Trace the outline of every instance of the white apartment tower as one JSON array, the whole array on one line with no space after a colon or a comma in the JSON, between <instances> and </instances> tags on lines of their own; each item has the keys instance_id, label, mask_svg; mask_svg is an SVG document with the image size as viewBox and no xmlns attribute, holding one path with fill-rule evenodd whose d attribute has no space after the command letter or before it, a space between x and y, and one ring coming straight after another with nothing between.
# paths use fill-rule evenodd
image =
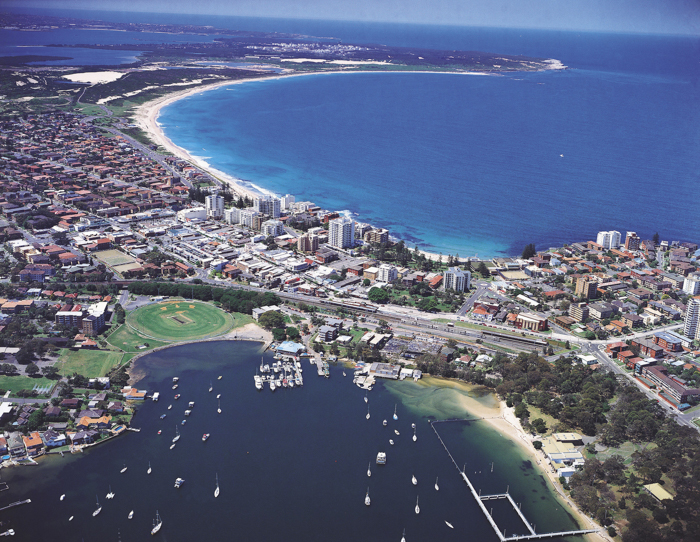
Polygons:
<instances>
[{"instance_id":1,"label":"white apartment tower","mask_svg":"<svg viewBox=\"0 0 700 542\"><path fill-rule=\"evenodd\" d=\"M263 196L254 198L253 209L261 214L269 216L272 218L279 218L281 211L281 199L268 195Z\"/></svg>"},{"instance_id":2,"label":"white apartment tower","mask_svg":"<svg viewBox=\"0 0 700 542\"><path fill-rule=\"evenodd\" d=\"M608 250L620 247L621 237L620 232L616 231L602 231L597 233L597 238L596 243L602 246Z\"/></svg>"},{"instance_id":3,"label":"white apartment tower","mask_svg":"<svg viewBox=\"0 0 700 542\"><path fill-rule=\"evenodd\" d=\"M281 198L280 199L281 205L281 209L284 210L289 210L295 202L295 196L290 194L287 194Z\"/></svg>"},{"instance_id":4,"label":"white apartment tower","mask_svg":"<svg viewBox=\"0 0 700 542\"><path fill-rule=\"evenodd\" d=\"M388 264L381 264L379 267L379 271L377 275L377 281L383 282L390 283L394 281L398 278L398 273L396 268Z\"/></svg>"},{"instance_id":5,"label":"white apartment tower","mask_svg":"<svg viewBox=\"0 0 700 542\"><path fill-rule=\"evenodd\" d=\"M217 194L212 194L205 197L205 207L207 215L207 218L222 219L224 215L224 197Z\"/></svg>"},{"instance_id":6,"label":"white apartment tower","mask_svg":"<svg viewBox=\"0 0 700 542\"><path fill-rule=\"evenodd\" d=\"M328 244L337 248L352 248L354 245L354 220L347 217L342 217L330 221L329 226L329 237Z\"/></svg>"},{"instance_id":7,"label":"white apartment tower","mask_svg":"<svg viewBox=\"0 0 700 542\"><path fill-rule=\"evenodd\" d=\"M456 267L451 267L444 273L443 280L445 289L451 289L462 292L470 288L471 272L462 270Z\"/></svg>"},{"instance_id":8,"label":"white apartment tower","mask_svg":"<svg viewBox=\"0 0 700 542\"><path fill-rule=\"evenodd\" d=\"M683 332L685 336L692 340L700 340L700 296L697 296L689 300L684 324Z\"/></svg>"},{"instance_id":9,"label":"white apartment tower","mask_svg":"<svg viewBox=\"0 0 700 542\"><path fill-rule=\"evenodd\" d=\"M224 210L224 219L226 223L233 224L240 224L240 209L236 208L237 207L232 207L232 208Z\"/></svg>"},{"instance_id":10,"label":"white apartment tower","mask_svg":"<svg viewBox=\"0 0 700 542\"><path fill-rule=\"evenodd\" d=\"M261 233L267 236L277 237L284 233L283 225L280 220L267 220L261 224Z\"/></svg>"},{"instance_id":11,"label":"white apartment tower","mask_svg":"<svg viewBox=\"0 0 700 542\"><path fill-rule=\"evenodd\" d=\"M700 273L692 273L685 278L682 289L683 292L690 295L695 296L700 294Z\"/></svg>"}]
</instances>

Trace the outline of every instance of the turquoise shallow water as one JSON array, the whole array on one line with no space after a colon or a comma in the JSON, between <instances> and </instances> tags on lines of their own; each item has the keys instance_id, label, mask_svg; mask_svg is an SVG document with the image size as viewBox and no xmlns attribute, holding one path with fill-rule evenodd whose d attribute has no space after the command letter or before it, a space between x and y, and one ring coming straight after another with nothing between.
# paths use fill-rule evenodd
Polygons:
<instances>
[{"instance_id":1,"label":"turquoise shallow water","mask_svg":"<svg viewBox=\"0 0 700 542\"><path fill-rule=\"evenodd\" d=\"M472 540L497 540L427 421L442 410L445 416L465 415L456 411L450 392L409 382L381 383L369 394L370 421L363 394L339 368L332 368L331 379L318 378L307 361L304 365L304 389L257 392L252 381L261 355L258 343L219 342L176 347L146 356L136 366L149 374L138 386L161 392L161 401L144 403L133 422L142 432L131 433L77 457L52 459L37 467L14 468L3 474L12 490L0 494L0 506L29 497L34 502L2 514L23 539L40 539L46 531L63 532L61 540L117 540L146 540L157 509L164 521L160 539L173 541L198 539L380 541L399 540L405 527L407 540L463 540L467 532ZM507 487L539 531L576 527L514 444L480 422L441 424L438 430L458 462L466 463L476 486L485 492L502 492ZM522 528L512 511L496 508L493 515L510 533ZM180 375L180 401L172 401L172 375ZM179 425L189 400L197 403L185 426ZM378 450L388 452L387 465L379 467L374 462ZM168 450L177 425L182 436L174 450ZM104 510L92 518L97 493ZM217 473L222 493L216 500L213 495ZM178 476L187 480L179 491L172 486ZM366 508L363 498L369 485L372 504ZM109 502L104 498L110 486L117 496ZM413 443L411 423L416 423L418 440ZM416 495L420 500L421 514L414 514ZM218 392L221 396L222 415L216 413ZM390 419L396 403L399 421ZM204 431L212 435L206 443L200 440ZM136 510L133 521L126 519L130 509ZM411 475L417 476L418 486L411 484ZM150 460L154 473L145 474ZM373 473L369 479L366 474L369 463ZM439 476L439 492L432 486ZM211 381L215 391L207 393Z\"/></svg>"}]
</instances>

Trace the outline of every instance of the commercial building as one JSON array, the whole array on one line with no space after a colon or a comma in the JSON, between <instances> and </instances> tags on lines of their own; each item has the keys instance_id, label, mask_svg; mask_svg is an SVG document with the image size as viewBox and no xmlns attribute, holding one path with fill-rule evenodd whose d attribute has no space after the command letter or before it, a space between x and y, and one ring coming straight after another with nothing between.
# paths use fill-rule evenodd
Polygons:
<instances>
[{"instance_id":1,"label":"commercial building","mask_svg":"<svg viewBox=\"0 0 700 542\"><path fill-rule=\"evenodd\" d=\"M470 289L471 272L462 270L456 267L450 267L444 274L443 278L445 289L450 289L461 292Z\"/></svg>"},{"instance_id":2,"label":"commercial building","mask_svg":"<svg viewBox=\"0 0 700 542\"><path fill-rule=\"evenodd\" d=\"M621 234L617 231L602 231L597 233L597 244L608 250L620 247Z\"/></svg>"},{"instance_id":3,"label":"commercial building","mask_svg":"<svg viewBox=\"0 0 700 542\"><path fill-rule=\"evenodd\" d=\"M207 218L214 219L222 219L224 216L224 197L217 194L213 194L205 197L205 204L206 214Z\"/></svg>"},{"instance_id":4,"label":"commercial building","mask_svg":"<svg viewBox=\"0 0 700 542\"><path fill-rule=\"evenodd\" d=\"M354 232L354 223L353 219L346 217L331 220L329 223L329 239L328 244L337 248L353 248L355 239Z\"/></svg>"},{"instance_id":5,"label":"commercial building","mask_svg":"<svg viewBox=\"0 0 700 542\"><path fill-rule=\"evenodd\" d=\"M521 313L517 315L515 322L515 328L533 331L546 331L548 328L548 323L547 319L538 315L531 313Z\"/></svg>"}]
</instances>

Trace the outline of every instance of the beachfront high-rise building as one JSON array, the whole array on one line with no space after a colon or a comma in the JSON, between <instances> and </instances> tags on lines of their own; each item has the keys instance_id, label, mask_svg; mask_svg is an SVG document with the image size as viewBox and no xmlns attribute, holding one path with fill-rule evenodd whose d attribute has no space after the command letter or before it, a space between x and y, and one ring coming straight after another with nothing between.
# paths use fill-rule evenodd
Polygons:
<instances>
[{"instance_id":1,"label":"beachfront high-rise building","mask_svg":"<svg viewBox=\"0 0 700 542\"><path fill-rule=\"evenodd\" d=\"M700 296L696 296L689 300L687 307L686 316L685 318L683 332L685 336L692 340L700 340Z\"/></svg>"},{"instance_id":2,"label":"beachfront high-rise building","mask_svg":"<svg viewBox=\"0 0 700 542\"><path fill-rule=\"evenodd\" d=\"M700 294L700 273L692 273L685 278L683 284L682 291L687 294L695 296Z\"/></svg>"},{"instance_id":3,"label":"beachfront high-rise building","mask_svg":"<svg viewBox=\"0 0 700 542\"><path fill-rule=\"evenodd\" d=\"M625 244L625 248L628 250L639 250L641 239L635 232L628 231L626 235Z\"/></svg>"},{"instance_id":4,"label":"beachfront high-rise building","mask_svg":"<svg viewBox=\"0 0 700 542\"><path fill-rule=\"evenodd\" d=\"M281 209L284 210L289 210L295 202L295 196L294 196L290 194L286 194L286 195L281 198L280 197Z\"/></svg>"},{"instance_id":5,"label":"beachfront high-rise building","mask_svg":"<svg viewBox=\"0 0 700 542\"><path fill-rule=\"evenodd\" d=\"M269 195L266 195L254 198L253 207L256 211L263 215L266 215L272 218L279 218L281 213L281 203L280 199Z\"/></svg>"},{"instance_id":6,"label":"beachfront high-rise building","mask_svg":"<svg viewBox=\"0 0 700 542\"><path fill-rule=\"evenodd\" d=\"M205 207L207 215L207 218L218 219L222 219L224 215L224 197L217 194L212 194L205 197Z\"/></svg>"},{"instance_id":7,"label":"beachfront high-rise building","mask_svg":"<svg viewBox=\"0 0 700 542\"><path fill-rule=\"evenodd\" d=\"M445 289L450 289L461 292L470 289L471 271L464 271L456 267L451 267L444 273L443 280Z\"/></svg>"},{"instance_id":8,"label":"beachfront high-rise building","mask_svg":"<svg viewBox=\"0 0 700 542\"><path fill-rule=\"evenodd\" d=\"M620 247L621 234L617 231L602 231L597 233L597 243L603 247L608 250Z\"/></svg>"},{"instance_id":9,"label":"beachfront high-rise building","mask_svg":"<svg viewBox=\"0 0 700 542\"><path fill-rule=\"evenodd\" d=\"M329 237L328 244L337 248L352 248L355 242L354 235L354 220L347 217L343 217L341 218L334 219L329 222Z\"/></svg>"}]
</instances>

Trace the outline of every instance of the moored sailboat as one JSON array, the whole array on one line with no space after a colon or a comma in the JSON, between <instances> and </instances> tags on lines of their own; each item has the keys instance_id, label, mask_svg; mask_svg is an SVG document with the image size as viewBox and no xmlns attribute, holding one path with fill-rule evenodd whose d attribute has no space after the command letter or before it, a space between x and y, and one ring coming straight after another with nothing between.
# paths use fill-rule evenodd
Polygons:
<instances>
[{"instance_id":1,"label":"moored sailboat","mask_svg":"<svg viewBox=\"0 0 700 542\"><path fill-rule=\"evenodd\" d=\"M420 513L420 508L418 502L418 495L417 498L415 509L415 513L418 514Z\"/></svg>"},{"instance_id":2,"label":"moored sailboat","mask_svg":"<svg viewBox=\"0 0 700 542\"><path fill-rule=\"evenodd\" d=\"M92 513L93 517L98 515L101 511L102 508L99 503L99 500L96 495L97 503L97 507L95 511Z\"/></svg>"},{"instance_id":3,"label":"moored sailboat","mask_svg":"<svg viewBox=\"0 0 700 542\"><path fill-rule=\"evenodd\" d=\"M220 490L218 480L218 472L216 475L216 488L214 493L214 497L217 498L219 496Z\"/></svg>"},{"instance_id":4,"label":"moored sailboat","mask_svg":"<svg viewBox=\"0 0 700 542\"><path fill-rule=\"evenodd\" d=\"M365 502L366 506L370 506L371 502L369 494L369 488L368 486L366 495L365 500Z\"/></svg>"},{"instance_id":5,"label":"moored sailboat","mask_svg":"<svg viewBox=\"0 0 700 542\"><path fill-rule=\"evenodd\" d=\"M176 424L176 435L173 439L172 442L175 443L180 439L180 435Z\"/></svg>"},{"instance_id":6,"label":"moored sailboat","mask_svg":"<svg viewBox=\"0 0 700 542\"><path fill-rule=\"evenodd\" d=\"M155 518L154 523L152 530L151 529L151 534L154 535L161 529L163 522L157 510L156 516L156 520Z\"/></svg>"},{"instance_id":7,"label":"moored sailboat","mask_svg":"<svg viewBox=\"0 0 700 542\"><path fill-rule=\"evenodd\" d=\"M436 479L435 486L434 486L436 491L440 490L439 489L438 482L438 477L436 477Z\"/></svg>"},{"instance_id":8,"label":"moored sailboat","mask_svg":"<svg viewBox=\"0 0 700 542\"><path fill-rule=\"evenodd\" d=\"M150 475L152 471L150 462L149 460L149 464L148 468L147 473L148 474Z\"/></svg>"},{"instance_id":9,"label":"moored sailboat","mask_svg":"<svg viewBox=\"0 0 700 542\"><path fill-rule=\"evenodd\" d=\"M368 410L366 415L366 419L369 420L370 418L369 406L368 405Z\"/></svg>"},{"instance_id":10,"label":"moored sailboat","mask_svg":"<svg viewBox=\"0 0 700 542\"><path fill-rule=\"evenodd\" d=\"M393 415L393 419L396 420L398 420L397 411L396 413L397 406L395 403L395 410Z\"/></svg>"}]
</instances>

